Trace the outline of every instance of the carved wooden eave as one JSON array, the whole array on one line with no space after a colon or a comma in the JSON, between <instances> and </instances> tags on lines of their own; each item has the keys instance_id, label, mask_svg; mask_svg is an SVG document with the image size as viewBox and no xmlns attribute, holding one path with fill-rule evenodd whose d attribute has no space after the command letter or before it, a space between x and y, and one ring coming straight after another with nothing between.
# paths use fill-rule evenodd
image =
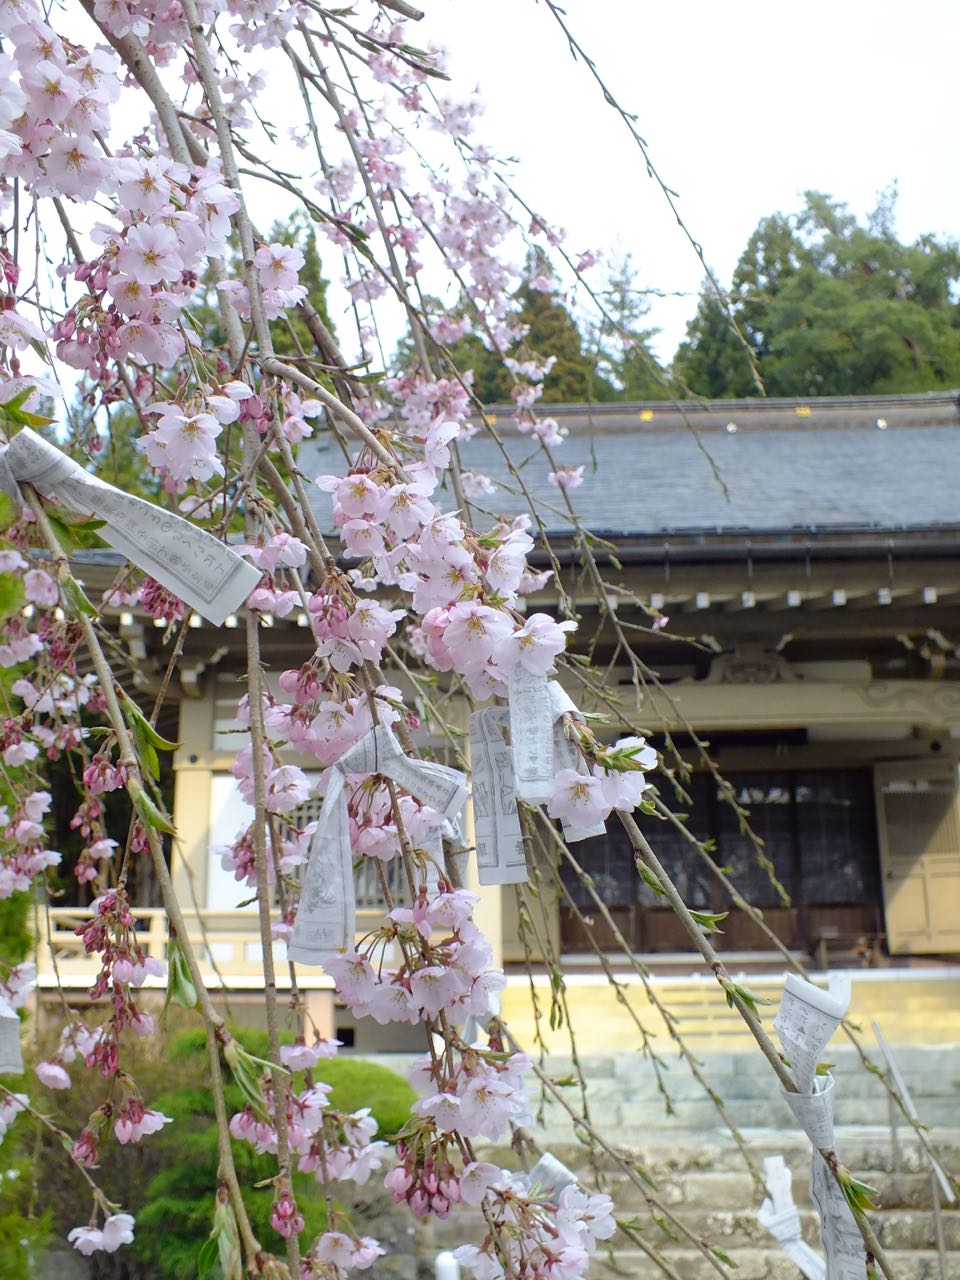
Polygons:
<instances>
[{"instance_id":1,"label":"carved wooden eave","mask_svg":"<svg viewBox=\"0 0 960 1280\"><path fill-rule=\"evenodd\" d=\"M754 730L829 727L852 728L891 726L960 733L960 684L915 680L848 682L789 680L774 683L703 681L679 681L669 686L669 697L653 694L650 707L671 729L682 729L684 721L703 731L746 728Z\"/></svg>"}]
</instances>

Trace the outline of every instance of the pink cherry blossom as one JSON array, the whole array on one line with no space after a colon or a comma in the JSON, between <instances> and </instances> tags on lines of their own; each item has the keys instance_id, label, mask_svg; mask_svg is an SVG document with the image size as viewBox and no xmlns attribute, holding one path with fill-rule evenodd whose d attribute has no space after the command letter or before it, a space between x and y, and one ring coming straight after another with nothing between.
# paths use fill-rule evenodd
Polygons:
<instances>
[{"instance_id":1,"label":"pink cherry blossom","mask_svg":"<svg viewBox=\"0 0 960 1280\"><path fill-rule=\"evenodd\" d=\"M509 673L519 668L531 674L546 675L553 667L555 659L563 652L566 644L566 634L577 629L577 623L569 620L558 623L545 614L537 613L529 616L523 626L502 640L495 650L495 660L501 669Z\"/></svg>"},{"instance_id":2,"label":"pink cherry blossom","mask_svg":"<svg viewBox=\"0 0 960 1280\"><path fill-rule=\"evenodd\" d=\"M70 1076L62 1066L53 1062L43 1061L38 1063L35 1070L38 1078L47 1088L62 1090L71 1088Z\"/></svg>"},{"instance_id":3,"label":"pink cherry blossom","mask_svg":"<svg viewBox=\"0 0 960 1280\"><path fill-rule=\"evenodd\" d=\"M513 625L511 618L505 613L477 603L457 603L449 610L449 620L443 635L444 645L448 652L455 653L462 670L480 669L493 658L495 651L506 637L512 633Z\"/></svg>"},{"instance_id":4,"label":"pink cherry blossom","mask_svg":"<svg viewBox=\"0 0 960 1280\"><path fill-rule=\"evenodd\" d=\"M583 465L576 466L564 465L549 473L548 478L551 484L562 490L570 490L578 487L583 483L584 469Z\"/></svg>"},{"instance_id":5,"label":"pink cherry blossom","mask_svg":"<svg viewBox=\"0 0 960 1280\"><path fill-rule=\"evenodd\" d=\"M577 828L589 828L605 818L610 811L604 795L601 780L591 775L582 774L572 769L565 769L558 772L555 778L553 792L547 806L549 816L569 823Z\"/></svg>"},{"instance_id":6,"label":"pink cherry blossom","mask_svg":"<svg viewBox=\"0 0 960 1280\"><path fill-rule=\"evenodd\" d=\"M117 264L120 271L139 280L144 284L156 284L164 280L172 281L178 279L183 269L183 263L179 250L179 243L175 232L166 226L142 223L131 228L117 256Z\"/></svg>"}]
</instances>

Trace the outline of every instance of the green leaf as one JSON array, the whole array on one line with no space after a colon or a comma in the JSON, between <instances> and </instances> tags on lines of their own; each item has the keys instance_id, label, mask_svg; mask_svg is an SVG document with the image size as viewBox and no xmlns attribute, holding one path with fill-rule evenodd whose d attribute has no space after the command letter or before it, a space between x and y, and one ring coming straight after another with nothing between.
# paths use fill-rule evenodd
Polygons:
<instances>
[{"instance_id":1,"label":"green leaf","mask_svg":"<svg viewBox=\"0 0 960 1280\"><path fill-rule=\"evenodd\" d=\"M850 1175L846 1169L841 1168L838 1174L839 1182L844 1195L854 1215L861 1215L867 1211L877 1209L876 1197L878 1193L874 1188Z\"/></svg>"},{"instance_id":2,"label":"green leaf","mask_svg":"<svg viewBox=\"0 0 960 1280\"><path fill-rule=\"evenodd\" d=\"M17 506L9 495L4 492L0 492L0 528L6 528L15 522L19 515L19 511Z\"/></svg>"},{"instance_id":3,"label":"green leaf","mask_svg":"<svg viewBox=\"0 0 960 1280\"><path fill-rule=\"evenodd\" d=\"M770 999L759 995L743 985L727 980L723 983L728 1005L733 1008L737 1000L743 1004L755 1015L759 1017L758 1005L768 1005L773 1003Z\"/></svg>"},{"instance_id":4,"label":"green leaf","mask_svg":"<svg viewBox=\"0 0 960 1280\"><path fill-rule=\"evenodd\" d=\"M62 572L58 577L68 609L75 617L83 616L96 617L98 612L85 594L76 579L68 572Z\"/></svg>"},{"instance_id":5,"label":"green leaf","mask_svg":"<svg viewBox=\"0 0 960 1280\"><path fill-rule=\"evenodd\" d=\"M159 735L132 699L124 695L121 700L122 709L133 739L139 761L155 780L159 778L159 764L156 748L169 751L176 750L179 744L170 742Z\"/></svg>"},{"instance_id":6,"label":"green leaf","mask_svg":"<svg viewBox=\"0 0 960 1280\"><path fill-rule=\"evenodd\" d=\"M674 1229L665 1216L657 1212L653 1211L650 1216L655 1223L668 1238L675 1242L679 1242L679 1237Z\"/></svg>"},{"instance_id":7,"label":"green leaf","mask_svg":"<svg viewBox=\"0 0 960 1280\"><path fill-rule=\"evenodd\" d=\"M12 573L0 572L0 619L12 616L19 612L24 603L25 595L22 577Z\"/></svg>"},{"instance_id":8,"label":"green leaf","mask_svg":"<svg viewBox=\"0 0 960 1280\"><path fill-rule=\"evenodd\" d=\"M32 385L23 389L10 400L0 404L0 416L15 425L32 427L48 425L56 420L37 414L22 408L28 398L37 390Z\"/></svg>"},{"instance_id":9,"label":"green leaf","mask_svg":"<svg viewBox=\"0 0 960 1280\"><path fill-rule=\"evenodd\" d=\"M140 820L146 828L172 835L177 834L169 818L164 815L145 792L138 788L130 788L129 793Z\"/></svg>"},{"instance_id":10,"label":"green leaf","mask_svg":"<svg viewBox=\"0 0 960 1280\"><path fill-rule=\"evenodd\" d=\"M197 1009L198 995L179 945L174 939L170 941L168 953L168 989L174 1001L186 1010Z\"/></svg>"},{"instance_id":11,"label":"green leaf","mask_svg":"<svg viewBox=\"0 0 960 1280\"><path fill-rule=\"evenodd\" d=\"M61 548L68 555L77 549L78 544L72 533L70 524L57 512L45 505L45 513L53 529L54 533Z\"/></svg>"},{"instance_id":12,"label":"green leaf","mask_svg":"<svg viewBox=\"0 0 960 1280\"><path fill-rule=\"evenodd\" d=\"M198 1277L204 1276L219 1260L219 1236L212 1236L205 1242L200 1251L197 1260L197 1271Z\"/></svg>"},{"instance_id":13,"label":"green leaf","mask_svg":"<svg viewBox=\"0 0 960 1280\"><path fill-rule=\"evenodd\" d=\"M709 1246L711 1253L722 1263L726 1266L732 1269L736 1269L737 1265L725 1250L717 1246Z\"/></svg>"},{"instance_id":14,"label":"green leaf","mask_svg":"<svg viewBox=\"0 0 960 1280\"><path fill-rule=\"evenodd\" d=\"M705 932L717 934L722 932L718 926L720 922L727 918L729 912L715 913L698 911L691 909L690 914L696 922Z\"/></svg>"},{"instance_id":15,"label":"green leaf","mask_svg":"<svg viewBox=\"0 0 960 1280\"><path fill-rule=\"evenodd\" d=\"M651 869L637 858L637 867L640 877L644 882L653 892L659 896L665 896L665 890Z\"/></svg>"}]
</instances>

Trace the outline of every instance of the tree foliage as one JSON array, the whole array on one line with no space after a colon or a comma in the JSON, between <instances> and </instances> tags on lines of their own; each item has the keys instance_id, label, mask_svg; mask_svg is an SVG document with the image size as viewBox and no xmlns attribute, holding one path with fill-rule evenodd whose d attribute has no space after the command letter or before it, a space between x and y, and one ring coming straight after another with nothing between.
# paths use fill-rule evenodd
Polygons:
<instances>
[{"instance_id":1,"label":"tree foliage","mask_svg":"<svg viewBox=\"0 0 960 1280\"><path fill-rule=\"evenodd\" d=\"M768 395L778 396L848 395L919 392L957 386L960 381L960 310L955 297L960 278L960 246L927 234L910 245L897 238L894 221L896 190L883 193L864 225L844 205L819 192L806 192L803 209L796 215L777 213L760 221L740 258L730 290L731 309L756 361ZM712 398L750 396L758 393L742 348L713 292L705 288L675 361L675 372L695 393Z\"/></svg>"},{"instance_id":2,"label":"tree foliage","mask_svg":"<svg viewBox=\"0 0 960 1280\"><path fill-rule=\"evenodd\" d=\"M184 1030L172 1036L161 1054L146 1042L130 1065L141 1088L150 1091L155 1107L174 1121L144 1143L112 1148L104 1154L103 1180L106 1189L134 1213L141 1227L130 1250L96 1258L98 1280L193 1280L197 1275L197 1257L209 1233L213 1214L212 1191L218 1183L218 1146L213 1099L208 1086L205 1039L202 1031ZM31 1238L43 1242L53 1228L61 1237L88 1213L87 1189L75 1176L54 1135L43 1132L41 1145L21 1120L2 1147L6 1160L0 1168L0 1178L6 1179L0 1212L0 1257L8 1257L5 1245L24 1236L26 1205L31 1200L35 1220L29 1223ZM407 1118L415 1095L406 1081L385 1066L346 1057L320 1062L313 1078L332 1085L331 1106L346 1114L368 1106L377 1120L379 1136L389 1138ZM235 1157L251 1222L260 1240L273 1249L280 1243L270 1224L275 1163L269 1155L257 1155L248 1143L235 1143ZM98 1101L96 1078L83 1075L60 1100L61 1121L70 1131L80 1131ZM323 1230L327 1221L322 1189L312 1176L296 1174L294 1180L297 1201L313 1233ZM233 1029L247 1049L258 1056L269 1053L266 1033L246 1027ZM228 1083L224 1094L229 1113L241 1112L245 1101L237 1085ZM23 1271L0 1269L2 1280L26 1280L33 1273L25 1256ZM340 1186L338 1206L349 1212L357 1196ZM365 1199L378 1198L380 1180L375 1174Z\"/></svg>"}]
</instances>

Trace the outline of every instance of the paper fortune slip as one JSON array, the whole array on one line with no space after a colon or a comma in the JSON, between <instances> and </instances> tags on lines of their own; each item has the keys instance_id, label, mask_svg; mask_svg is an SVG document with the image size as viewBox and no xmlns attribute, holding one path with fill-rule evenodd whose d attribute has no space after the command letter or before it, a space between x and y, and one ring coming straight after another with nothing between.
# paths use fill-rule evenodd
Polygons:
<instances>
[{"instance_id":1,"label":"paper fortune slip","mask_svg":"<svg viewBox=\"0 0 960 1280\"><path fill-rule=\"evenodd\" d=\"M88 472L58 449L28 428L24 428L5 446L0 446L0 488L22 506L19 482L30 483L47 497L53 497L72 510L93 515L106 522L99 535L124 556L214 625L219 625L244 602L260 580L261 572L215 537L174 513L168 512L143 499L121 491Z\"/></svg>"},{"instance_id":2,"label":"paper fortune slip","mask_svg":"<svg viewBox=\"0 0 960 1280\"><path fill-rule=\"evenodd\" d=\"M319 964L353 945L356 917L355 887L349 829L346 775L379 773L386 776L452 823L460 812L469 793L462 772L442 765L407 757L389 726L380 723L361 737L333 767L316 830L312 838L288 957L298 963Z\"/></svg>"},{"instance_id":3,"label":"paper fortune slip","mask_svg":"<svg viewBox=\"0 0 960 1280\"><path fill-rule=\"evenodd\" d=\"M525 852L516 800L532 805L546 803L552 795L559 771L583 769L576 747L564 734L564 715L580 718L580 713L557 681L519 669L508 678L508 708L486 708L470 716L470 739L478 876L480 885L518 884L528 880ZM605 833L604 822L589 828L575 827L565 820L561 823L567 843L582 840ZM503 735L509 729L509 744Z\"/></svg>"},{"instance_id":4,"label":"paper fortune slip","mask_svg":"<svg viewBox=\"0 0 960 1280\"><path fill-rule=\"evenodd\" d=\"M481 886L520 883L527 881L527 865L517 806L513 752L500 731L509 721L507 709L492 707L473 713L470 718L470 747L473 782L473 806L478 880Z\"/></svg>"},{"instance_id":5,"label":"paper fortune slip","mask_svg":"<svg viewBox=\"0 0 960 1280\"><path fill-rule=\"evenodd\" d=\"M20 1020L15 1010L4 1000L0 997L0 1074L22 1074L23 1068L20 1040Z\"/></svg>"},{"instance_id":6,"label":"paper fortune slip","mask_svg":"<svg viewBox=\"0 0 960 1280\"><path fill-rule=\"evenodd\" d=\"M792 1176L781 1155L764 1158L764 1177L767 1195L757 1213L758 1221L769 1231L808 1280L825 1280L826 1273L824 1262L802 1239L800 1217L792 1196Z\"/></svg>"},{"instance_id":7,"label":"paper fortune slip","mask_svg":"<svg viewBox=\"0 0 960 1280\"><path fill-rule=\"evenodd\" d=\"M819 1210L826 1280L864 1280L866 1260L862 1237L852 1211L821 1151L832 1149L834 1140L833 1117L834 1081L830 1074L816 1075L820 1055L846 1013L850 997L850 984L838 975L831 975L827 992L791 973L787 977L781 1004L774 1024L799 1092L784 1092L784 1097L812 1144L811 1197Z\"/></svg>"}]
</instances>

